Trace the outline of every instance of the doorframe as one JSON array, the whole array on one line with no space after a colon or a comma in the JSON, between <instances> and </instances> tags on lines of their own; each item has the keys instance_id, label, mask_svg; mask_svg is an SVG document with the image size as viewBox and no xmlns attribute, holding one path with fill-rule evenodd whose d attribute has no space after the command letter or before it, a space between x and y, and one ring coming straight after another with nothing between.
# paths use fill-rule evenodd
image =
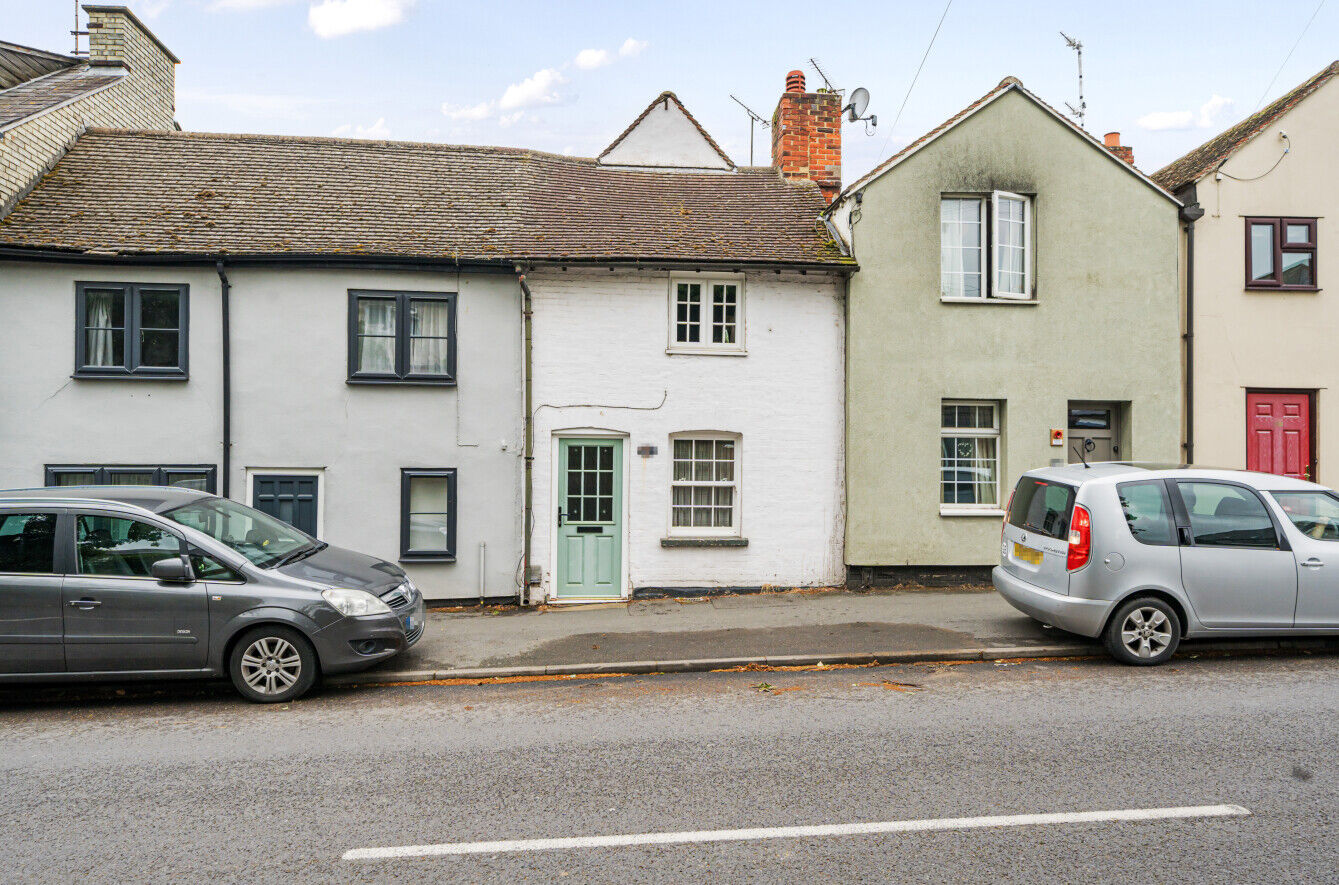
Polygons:
<instances>
[{"instance_id":1,"label":"doorframe","mask_svg":"<svg viewBox=\"0 0 1339 885\"><path fill-rule=\"evenodd\" d=\"M591 603L625 601L631 598L629 555L630 517L630 484L629 432L602 428L569 428L550 432L551 462L549 504L547 512L549 543L547 588L544 595L545 601L551 604L587 604ZM619 597L557 597L557 560L559 551L558 528L555 515L559 506L561 465L560 460L561 440L584 438L618 440L623 443L622 472L621 480L622 515L619 544L620 552Z\"/></svg>"},{"instance_id":2,"label":"doorframe","mask_svg":"<svg viewBox=\"0 0 1339 885\"><path fill-rule=\"evenodd\" d=\"M1249 397L1253 394L1286 394L1307 396L1308 402L1309 482L1319 483L1318 430L1317 410L1320 388L1243 387L1242 415L1243 421L1242 429L1245 446L1242 469L1247 469L1251 440L1251 432L1249 424Z\"/></svg>"},{"instance_id":3,"label":"doorframe","mask_svg":"<svg viewBox=\"0 0 1339 885\"><path fill-rule=\"evenodd\" d=\"M246 506L254 507L254 482L257 475L280 475L313 476L317 478L316 536L324 539L325 529L324 515L325 505L325 468L252 467L245 467Z\"/></svg>"}]
</instances>

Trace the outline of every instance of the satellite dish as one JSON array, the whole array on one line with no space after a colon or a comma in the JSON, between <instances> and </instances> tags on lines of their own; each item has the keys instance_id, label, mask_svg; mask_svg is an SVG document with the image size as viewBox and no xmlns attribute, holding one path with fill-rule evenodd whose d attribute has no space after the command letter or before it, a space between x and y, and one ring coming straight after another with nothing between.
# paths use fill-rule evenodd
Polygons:
<instances>
[{"instance_id":1,"label":"satellite dish","mask_svg":"<svg viewBox=\"0 0 1339 885\"><path fill-rule=\"evenodd\" d=\"M858 87L851 93L849 103L843 110L849 112L848 119L853 122L863 118L870 102L870 95L867 89L862 87Z\"/></svg>"}]
</instances>

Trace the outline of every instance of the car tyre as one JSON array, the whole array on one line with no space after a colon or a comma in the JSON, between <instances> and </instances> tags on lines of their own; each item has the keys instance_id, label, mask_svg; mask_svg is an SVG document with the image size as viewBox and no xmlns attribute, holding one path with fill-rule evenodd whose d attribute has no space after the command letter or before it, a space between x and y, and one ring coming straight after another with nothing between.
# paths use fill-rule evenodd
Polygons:
<instances>
[{"instance_id":1,"label":"car tyre","mask_svg":"<svg viewBox=\"0 0 1339 885\"><path fill-rule=\"evenodd\" d=\"M1175 608L1160 598L1148 596L1132 599L1120 605L1109 621L1103 636L1104 644L1111 655L1122 663L1140 666L1158 665L1170 660L1179 645L1182 626Z\"/></svg>"},{"instance_id":2,"label":"car tyre","mask_svg":"<svg viewBox=\"0 0 1339 885\"><path fill-rule=\"evenodd\" d=\"M258 703L276 703L294 700L309 691L318 677L318 661L311 643L299 631L280 625L262 625L246 631L234 644L228 662L229 675L237 691L247 700Z\"/></svg>"}]
</instances>

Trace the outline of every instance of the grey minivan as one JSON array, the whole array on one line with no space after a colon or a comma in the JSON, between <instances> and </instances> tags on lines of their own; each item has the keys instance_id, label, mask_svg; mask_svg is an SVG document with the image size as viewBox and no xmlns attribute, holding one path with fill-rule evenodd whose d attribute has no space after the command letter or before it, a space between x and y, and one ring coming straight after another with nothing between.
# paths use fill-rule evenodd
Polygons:
<instances>
[{"instance_id":1,"label":"grey minivan","mask_svg":"<svg viewBox=\"0 0 1339 885\"><path fill-rule=\"evenodd\" d=\"M1040 621L1083 636L1102 638L1109 652L1121 662L1157 665L1170 659L1183 637L1339 634L1339 498L1327 487L1293 478L1246 471L1150 467L1122 462L1037 469L1022 475L1011 497L1001 537L1000 564L992 570L994 586L1014 607Z\"/></svg>"},{"instance_id":2,"label":"grey minivan","mask_svg":"<svg viewBox=\"0 0 1339 885\"><path fill-rule=\"evenodd\" d=\"M319 676L363 669L404 651L421 637L425 624L425 601L399 565L331 546L273 517L225 498L180 487L118 486L68 487L0 492L0 682L228 676L242 696L257 702L288 701L308 691Z\"/></svg>"}]
</instances>

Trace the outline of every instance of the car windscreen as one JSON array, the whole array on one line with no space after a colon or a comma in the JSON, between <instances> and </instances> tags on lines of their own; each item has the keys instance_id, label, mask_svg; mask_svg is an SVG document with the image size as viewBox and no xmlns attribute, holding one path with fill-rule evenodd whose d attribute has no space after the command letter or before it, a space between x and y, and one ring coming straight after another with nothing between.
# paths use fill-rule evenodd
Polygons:
<instances>
[{"instance_id":1,"label":"car windscreen","mask_svg":"<svg viewBox=\"0 0 1339 885\"><path fill-rule=\"evenodd\" d=\"M265 513L223 498L208 498L167 511L162 515L178 523L205 533L243 555L254 564L263 568L272 566L299 549L311 546L314 541L303 532Z\"/></svg>"},{"instance_id":2,"label":"car windscreen","mask_svg":"<svg viewBox=\"0 0 1339 885\"><path fill-rule=\"evenodd\" d=\"M1025 476L1019 482L1014 492L1008 518L1009 524L1029 532L1035 532L1051 538L1062 539L1067 538L1070 516L1074 504L1075 489L1067 485Z\"/></svg>"}]
</instances>

